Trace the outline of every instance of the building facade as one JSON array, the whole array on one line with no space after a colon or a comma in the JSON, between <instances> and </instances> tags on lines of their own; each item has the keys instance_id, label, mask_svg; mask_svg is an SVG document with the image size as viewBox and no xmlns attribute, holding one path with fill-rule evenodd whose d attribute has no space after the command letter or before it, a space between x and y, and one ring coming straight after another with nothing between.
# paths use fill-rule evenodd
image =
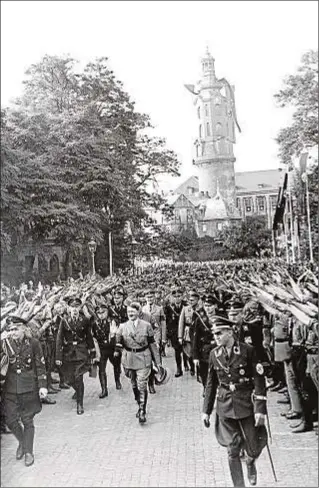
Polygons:
<instances>
[{"instance_id":1,"label":"building facade","mask_svg":"<svg viewBox=\"0 0 319 488\"><path fill-rule=\"evenodd\" d=\"M272 226L273 214L276 207L278 190L281 180L281 170L267 170L235 173L235 166L234 145L236 141L236 127L240 133L240 128L237 120L234 93L235 89L225 78L217 79L215 71L215 61L208 49L202 59L202 76L197 85L184 85L194 96L194 103L198 126L198 133L194 143L193 163L197 170L197 176L192 176L182 183L168 197L168 202L173 209L173 219L160 222L173 232L179 232L187 230L195 231L198 237L210 236L215 238L223 227L244 220L249 216L258 215L264 216L268 229Z\"/></svg>"}]
</instances>

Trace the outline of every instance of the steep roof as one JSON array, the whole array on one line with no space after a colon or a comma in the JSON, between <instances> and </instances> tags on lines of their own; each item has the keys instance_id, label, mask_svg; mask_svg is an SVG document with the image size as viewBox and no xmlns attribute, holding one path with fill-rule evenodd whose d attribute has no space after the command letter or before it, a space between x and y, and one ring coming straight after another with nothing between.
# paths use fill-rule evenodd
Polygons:
<instances>
[{"instance_id":1,"label":"steep roof","mask_svg":"<svg viewBox=\"0 0 319 488\"><path fill-rule=\"evenodd\" d=\"M273 190L277 191L281 181L283 178L283 172L278 169L271 170L265 170L251 171L241 172L235 173L236 188L237 192L246 191L244 192L250 191L254 192L255 191L269 190L273 189Z\"/></svg>"},{"instance_id":2,"label":"steep roof","mask_svg":"<svg viewBox=\"0 0 319 488\"><path fill-rule=\"evenodd\" d=\"M191 176L180 184L174 191L174 193L178 193L177 194L185 192L186 188L191 187L189 188L193 188L197 191L198 191L199 185L198 181L198 177L194 175Z\"/></svg>"}]
</instances>

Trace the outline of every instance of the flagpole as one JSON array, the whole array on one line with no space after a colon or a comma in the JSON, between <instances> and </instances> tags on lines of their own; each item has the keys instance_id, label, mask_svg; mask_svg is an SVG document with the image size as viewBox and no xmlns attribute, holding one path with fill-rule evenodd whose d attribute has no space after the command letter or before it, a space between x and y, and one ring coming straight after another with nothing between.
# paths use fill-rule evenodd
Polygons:
<instances>
[{"instance_id":1,"label":"flagpole","mask_svg":"<svg viewBox=\"0 0 319 488\"><path fill-rule=\"evenodd\" d=\"M292 263L294 263L296 262L295 255L295 242L294 238L293 219L293 209L292 204L291 189L289 189L289 197L290 223L291 242L292 254Z\"/></svg>"},{"instance_id":2,"label":"flagpole","mask_svg":"<svg viewBox=\"0 0 319 488\"><path fill-rule=\"evenodd\" d=\"M308 180L308 176L306 171L305 174L306 194L306 200L307 212L308 228L309 244L310 262L313 262L313 255L312 240L311 229L310 210L309 193Z\"/></svg>"}]
</instances>

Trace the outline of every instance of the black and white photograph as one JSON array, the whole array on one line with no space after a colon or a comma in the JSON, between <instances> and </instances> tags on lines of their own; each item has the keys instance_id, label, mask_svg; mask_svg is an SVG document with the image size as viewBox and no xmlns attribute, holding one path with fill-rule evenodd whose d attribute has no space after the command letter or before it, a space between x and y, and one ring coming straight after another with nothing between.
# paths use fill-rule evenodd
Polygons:
<instances>
[{"instance_id":1,"label":"black and white photograph","mask_svg":"<svg viewBox=\"0 0 319 488\"><path fill-rule=\"evenodd\" d=\"M318 118L318 1L174 0L29 1L1 0L1 200L0 397L1 487L123 487L121 488L318 487L318 434L319 344L318 310L319 246Z\"/></svg>"}]
</instances>

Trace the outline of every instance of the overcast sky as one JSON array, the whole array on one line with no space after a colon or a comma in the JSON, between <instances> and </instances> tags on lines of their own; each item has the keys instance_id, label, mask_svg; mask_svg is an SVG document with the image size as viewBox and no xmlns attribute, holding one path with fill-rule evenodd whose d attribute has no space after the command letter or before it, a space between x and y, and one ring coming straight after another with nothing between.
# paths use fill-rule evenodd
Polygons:
<instances>
[{"instance_id":1,"label":"overcast sky","mask_svg":"<svg viewBox=\"0 0 319 488\"><path fill-rule=\"evenodd\" d=\"M283 78L296 71L303 53L310 49L318 49L318 1L223 1L158 1L117 1L62 1L22 2L1 0L1 105L5 106L11 98L20 94L25 70L31 63L39 61L43 55L69 54L85 63L97 56L108 56L111 67L135 102L138 110L149 114L155 127L154 134L166 137L168 147L176 152L182 164L183 178L195 173L191 163L193 142L197 133L196 115L191 94L184 87L185 83L196 83L200 76L200 61L207 45L214 57L217 78L226 77L235 87L237 114L242 133L237 135L237 143L235 147L236 171L277 168L279 166L277 156L278 148L274 140L280 128L289 123L289 113L275 106L273 96L282 86Z\"/></svg>"}]
</instances>

